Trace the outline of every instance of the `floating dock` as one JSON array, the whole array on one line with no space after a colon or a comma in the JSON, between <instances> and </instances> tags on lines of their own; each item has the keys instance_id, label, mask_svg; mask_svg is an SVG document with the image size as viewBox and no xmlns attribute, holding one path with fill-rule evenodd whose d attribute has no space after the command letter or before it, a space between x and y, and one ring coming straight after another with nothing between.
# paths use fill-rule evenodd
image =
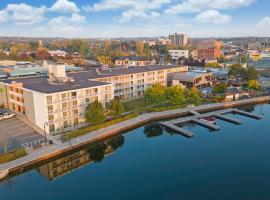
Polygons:
<instances>
[{"instance_id":1,"label":"floating dock","mask_svg":"<svg viewBox=\"0 0 270 200\"><path fill-rule=\"evenodd\" d=\"M161 124L165 127L176 132L177 133L178 133L186 137L193 137L193 133L187 130L172 124L169 124L161 122L160 124Z\"/></svg>"},{"instance_id":2,"label":"floating dock","mask_svg":"<svg viewBox=\"0 0 270 200\"><path fill-rule=\"evenodd\" d=\"M241 115L255 119L259 119L258 120L262 118L262 116L251 113L236 109L226 109L217 111L213 112L205 113L202 114L194 110L187 111L192 115L192 116L181 118L159 123L161 124L167 128L168 128L181 134L188 137L192 137L194 135L193 133L182 128L177 126L187 122L192 122L209 129L212 130L216 131L220 129L220 127L213 123L208 122L207 120L203 120L202 118L212 116L218 119L231 123L239 125L243 123L240 120L225 116L225 114L227 114L232 113Z\"/></svg>"},{"instance_id":3,"label":"floating dock","mask_svg":"<svg viewBox=\"0 0 270 200\"><path fill-rule=\"evenodd\" d=\"M239 125L243 123L240 121L240 120L228 117L225 116L220 114L216 114L218 115L215 115L215 117L221 120L231 123Z\"/></svg>"},{"instance_id":4,"label":"floating dock","mask_svg":"<svg viewBox=\"0 0 270 200\"><path fill-rule=\"evenodd\" d=\"M236 109L235 110L234 108L233 113L241 115L255 119L260 120L258 119L262 119L262 116L258 115L248 112Z\"/></svg>"},{"instance_id":5,"label":"floating dock","mask_svg":"<svg viewBox=\"0 0 270 200\"><path fill-rule=\"evenodd\" d=\"M213 124L209 123L206 121L198 119L192 119L191 122L193 122L204 127L214 130L216 130L216 131L220 129L221 128Z\"/></svg>"}]
</instances>

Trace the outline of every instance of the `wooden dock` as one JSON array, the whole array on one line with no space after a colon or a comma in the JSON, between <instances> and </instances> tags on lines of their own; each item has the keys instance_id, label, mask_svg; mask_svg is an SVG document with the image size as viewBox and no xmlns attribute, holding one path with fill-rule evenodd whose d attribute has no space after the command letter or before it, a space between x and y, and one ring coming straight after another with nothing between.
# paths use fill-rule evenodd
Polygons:
<instances>
[{"instance_id":1,"label":"wooden dock","mask_svg":"<svg viewBox=\"0 0 270 200\"><path fill-rule=\"evenodd\" d=\"M189 138L193 137L193 133L187 130L182 128L175 125L162 122L159 123L161 124L165 127L176 132L177 133L178 133L186 137L190 137Z\"/></svg>"},{"instance_id":2,"label":"wooden dock","mask_svg":"<svg viewBox=\"0 0 270 200\"><path fill-rule=\"evenodd\" d=\"M191 120L193 122L201 126L211 129L216 131L220 129L220 127L210 123L204 120L196 119L195 118Z\"/></svg>"},{"instance_id":3,"label":"wooden dock","mask_svg":"<svg viewBox=\"0 0 270 200\"><path fill-rule=\"evenodd\" d=\"M258 119L262 119L262 116L258 115L248 112L241 110L235 109L234 108L233 113L241 115L255 119L260 120Z\"/></svg>"},{"instance_id":4,"label":"wooden dock","mask_svg":"<svg viewBox=\"0 0 270 200\"><path fill-rule=\"evenodd\" d=\"M240 120L228 117L225 116L220 114L216 114L215 117L221 120L231 123L239 125L243 123L240 121Z\"/></svg>"}]
</instances>

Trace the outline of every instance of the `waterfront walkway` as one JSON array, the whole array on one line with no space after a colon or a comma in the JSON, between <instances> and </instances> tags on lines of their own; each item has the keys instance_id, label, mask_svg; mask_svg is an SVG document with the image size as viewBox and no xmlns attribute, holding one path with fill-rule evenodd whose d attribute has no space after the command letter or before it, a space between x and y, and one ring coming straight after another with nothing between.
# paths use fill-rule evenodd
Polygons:
<instances>
[{"instance_id":1,"label":"waterfront walkway","mask_svg":"<svg viewBox=\"0 0 270 200\"><path fill-rule=\"evenodd\" d=\"M219 103L203 105L195 107L191 107L160 112L156 112L143 114L135 118L125 121L119 123L96 131L91 132L83 136L76 138L64 143L60 143L49 146L44 149L38 150L26 156L5 164L0 165L0 172L7 171L12 172L39 162L73 149L77 148L81 146L107 137L114 134L123 132L146 124L155 121L177 117L179 117L189 113L192 110L198 112L208 112L216 110L225 109L234 107L238 107L246 105L263 103L270 101L270 95L265 97L260 97L249 99L242 100L231 102Z\"/></svg>"}]
</instances>

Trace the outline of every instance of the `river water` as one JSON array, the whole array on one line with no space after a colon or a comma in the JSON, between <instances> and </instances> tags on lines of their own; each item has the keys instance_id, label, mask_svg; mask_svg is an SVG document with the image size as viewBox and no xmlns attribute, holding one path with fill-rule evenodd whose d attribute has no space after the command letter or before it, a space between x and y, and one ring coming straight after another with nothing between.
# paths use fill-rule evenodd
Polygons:
<instances>
[{"instance_id":1,"label":"river water","mask_svg":"<svg viewBox=\"0 0 270 200\"><path fill-rule=\"evenodd\" d=\"M77 152L73 153L13 178L0 184L0 199L15 200L19 199L36 200L73 200L82 199L105 200L159 200L182 199L186 200L193 199L241 199L245 200L252 199L270 199L270 104L266 104L244 108L248 111L263 115L263 120L256 120L237 115L231 116L242 121L243 125L236 125L218 120L217 123L221 128L218 132L212 132L205 128L191 124L184 126L195 134L193 138L187 138L164 129L154 124L142 127L97 145L92 145Z\"/></svg>"}]
</instances>

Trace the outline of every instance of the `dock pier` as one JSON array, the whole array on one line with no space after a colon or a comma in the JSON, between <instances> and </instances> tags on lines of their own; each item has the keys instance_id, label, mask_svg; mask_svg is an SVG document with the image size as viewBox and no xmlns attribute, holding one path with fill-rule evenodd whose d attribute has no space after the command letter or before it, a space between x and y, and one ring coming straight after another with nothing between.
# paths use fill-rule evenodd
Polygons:
<instances>
[{"instance_id":1,"label":"dock pier","mask_svg":"<svg viewBox=\"0 0 270 200\"><path fill-rule=\"evenodd\" d=\"M233 113L248 117L259 120L260 119L262 119L262 116L258 115L248 112L236 109L235 110L234 108Z\"/></svg>"},{"instance_id":2,"label":"dock pier","mask_svg":"<svg viewBox=\"0 0 270 200\"><path fill-rule=\"evenodd\" d=\"M169 129L175 131L175 132L180 134L186 137L190 137L189 138L193 137L193 133L180 127L176 126L176 125L164 122L161 122L160 124Z\"/></svg>"},{"instance_id":3,"label":"dock pier","mask_svg":"<svg viewBox=\"0 0 270 200\"><path fill-rule=\"evenodd\" d=\"M194 123L195 123L201 126L211 129L216 131L220 129L220 127L215 125L199 119L195 119L195 118L190 121Z\"/></svg>"},{"instance_id":4,"label":"dock pier","mask_svg":"<svg viewBox=\"0 0 270 200\"><path fill-rule=\"evenodd\" d=\"M221 120L231 123L239 125L243 123L239 120L227 117L223 115L219 114L218 114L216 115L215 116L215 117Z\"/></svg>"}]
</instances>

